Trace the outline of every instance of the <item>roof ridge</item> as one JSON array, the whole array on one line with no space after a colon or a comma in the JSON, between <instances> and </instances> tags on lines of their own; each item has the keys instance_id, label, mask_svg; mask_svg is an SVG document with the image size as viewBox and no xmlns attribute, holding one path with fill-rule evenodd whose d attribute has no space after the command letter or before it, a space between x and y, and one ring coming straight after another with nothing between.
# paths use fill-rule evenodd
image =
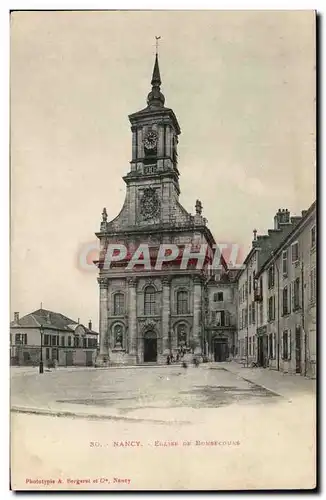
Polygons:
<instances>
[{"instance_id":1,"label":"roof ridge","mask_svg":"<svg viewBox=\"0 0 326 500\"><path fill-rule=\"evenodd\" d=\"M28 315L25 316L31 316L35 322L36 322L38 326L41 326L41 324L35 317L33 313L31 313Z\"/></svg>"}]
</instances>

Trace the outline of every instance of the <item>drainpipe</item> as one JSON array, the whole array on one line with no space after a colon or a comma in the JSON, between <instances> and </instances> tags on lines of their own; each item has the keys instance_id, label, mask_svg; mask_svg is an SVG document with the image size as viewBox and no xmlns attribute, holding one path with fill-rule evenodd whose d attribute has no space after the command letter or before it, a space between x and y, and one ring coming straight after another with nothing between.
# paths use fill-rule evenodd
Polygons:
<instances>
[{"instance_id":1,"label":"drainpipe","mask_svg":"<svg viewBox=\"0 0 326 500\"><path fill-rule=\"evenodd\" d=\"M277 324L277 369L279 372L280 368L280 275L279 268L276 261L275 260L275 264L277 271L277 307L278 311Z\"/></svg>"},{"instance_id":2,"label":"drainpipe","mask_svg":"<svg viewBox=\"0 0 326 500\"><path fill-rule=\"evenodd\" d=\"M307 334L305 329L304 310L305 303L304 298L304 264L302 261L301 268L301 285L302 305L301 319L302 321L302 329L304 333L304 376L308 375L307 374Z\"/></svg>"},{"instance_id":3,"label":"drainpipe","mask_svg":"<svg viewBox=\"0 0 326 500\"><path fill-rule=\"evenodd\" d=\"M247 347L246 352L247 350L247 368L249 365L249 309L249 302L248 297L249 293L248 288L248 286L249 270L247 265L247 289L246 287L247 292L246 296L247 304L246 309L247 307L247 337L246 341Z\"/></svg>"}]
</instances>

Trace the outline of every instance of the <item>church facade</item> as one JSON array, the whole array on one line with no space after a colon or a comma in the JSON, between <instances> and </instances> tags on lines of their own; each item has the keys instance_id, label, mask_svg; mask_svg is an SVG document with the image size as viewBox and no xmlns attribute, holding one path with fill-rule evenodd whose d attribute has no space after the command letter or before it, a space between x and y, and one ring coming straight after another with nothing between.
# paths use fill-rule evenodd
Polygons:
<instances>
[{"instance_id":1,"label":"church facade","mask_svg":"<svg viewBox=\"0 0 326 500\"><path fill-rule=\"evenodd\" d=\"M212 276L211 266L214 255L215 241L203 215L201 202L197 200L195 206L195 214L188 213L179 202L178 142L181 130L173 110L165 106L165 99L161 91L161 82L158 58L156 53L150 91L145 108L129 116L132 136L132 155L129 172L123 179L126 185L126 195L122 209L115 219L108 221L106 209L103 209L100 231L96 235L100 241L100 257L96 264L99 268L100 322L100 343L97 365L122 364L165 363L168 355L182 349L204 357L217 352L226 357L236 344L235 334L236 314L226 313L214 320L209 313L211 301L220 276L223 290L228 286L227 267L223 257L219 257L219 275ZM147 258L147 262L141 263L140 257ZM135 253L138 259L135 264ZM219 341L214 343L217 336Z\"/></svg>"}]
</instances>

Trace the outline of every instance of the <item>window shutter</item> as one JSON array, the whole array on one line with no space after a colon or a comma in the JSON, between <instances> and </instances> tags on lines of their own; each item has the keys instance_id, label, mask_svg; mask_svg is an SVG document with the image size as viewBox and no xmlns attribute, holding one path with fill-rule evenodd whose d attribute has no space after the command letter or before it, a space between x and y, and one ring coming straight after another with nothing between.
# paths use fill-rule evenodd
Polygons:
<instances>
[{"instance_id":1,"label":"window shutter","mask_svg":"<svg viewBox=\"0 0 326 500\"><path fill-rule=\"evenodd\" d=\"M276 335L277 334L273 333L273 359L277 358L276 357Z\"/></svg>"},{"instance_id":2,"label":"window shutter","mask_svg":"<svg viewBox=\"0 0 326 500\"><path fill-rule=\"evenodd\" d=\"M283 359L283 331L280 337L280 355L281 359Z\"/></svg>"},{"instance_id":3,"label":"window shutter","mask_svg":"<svg viewBox=\"0 0 326 500\"><path fill-rule=\"evenodd\" d=\"M295 282L292 282L291 287L291 298L292 310L294 310L294 305L295 305L294 301L295 295Z\"/></svg>"},{"instance_id":4,"label":"window shutter","mask_svg":"<svg viewBox=\"0 0 326 500\"><path fill-rule=\"evenodd\" d=\"M288 359L291 360L291 353L292 349L291 342L291 330L289 330L288 333Z\"/></svg>"},{"instance_id":5,"label":"window shutter","mask_svg":"<svg viewBox=\"0 0 326 500\"><path fill-rule=\"evenodd\" d=\"M273 320L275 320L275 294L273 297Z\"/></svg>"}]
</instances>

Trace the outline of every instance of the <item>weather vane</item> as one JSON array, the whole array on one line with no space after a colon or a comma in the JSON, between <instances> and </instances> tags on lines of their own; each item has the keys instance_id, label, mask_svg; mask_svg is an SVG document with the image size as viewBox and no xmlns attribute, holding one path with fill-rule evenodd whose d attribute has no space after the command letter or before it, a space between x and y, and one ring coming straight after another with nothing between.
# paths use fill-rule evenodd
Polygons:
<instances>
[{"instance_id":1,"label":"weather vane","mask_svg":"<svg viewBox=\"0 0 326 500\"><path fill-rule=\"evenodd\" d=\"M158 42L161 38L161 36L155 36L156 42L156 55L158 55L158 46L159 42Z\"/></svg>"}]
</instances>

